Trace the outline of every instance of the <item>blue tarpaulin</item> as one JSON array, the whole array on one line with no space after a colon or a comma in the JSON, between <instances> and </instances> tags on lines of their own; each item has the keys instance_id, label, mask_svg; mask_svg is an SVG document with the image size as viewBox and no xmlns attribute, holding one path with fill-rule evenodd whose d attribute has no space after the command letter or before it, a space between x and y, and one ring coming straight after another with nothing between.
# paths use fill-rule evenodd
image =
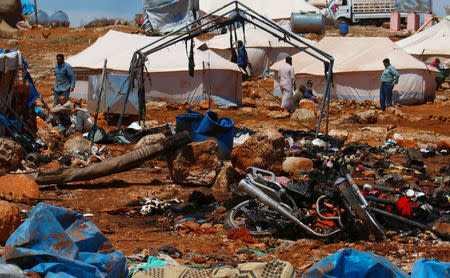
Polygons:
<instances>
[{"instance_id":1,"label":"blue tarpaulin","mask_svg":"<svg viewBox=\"0 0 450 278\"><path fill-rule=\"evenodd\" d=\"M31 0L22 0L22 15L31 14L35 12L35 6L29 1Z\"/></svg>"},{"instance_id":2,"label":"blue tarpaulin","mask_svg":"<svg viewBox=\"0 0 450 278\"><path fill-rule=\"evenodd\" d=\"M40 202L30 211L29 217L14 233L5 244L6 251L5 262L18 265L22 270L36 272L45 277L93 277L97 278L110 277L126 277L128 272L126 260L122 253L114 250L110 242L95 225L80 214L74 211Z\"/></svg>"},{"instance_id":3,"label":"blue tarpaulin","mask_svg":"<svg viewBox=\"0 0 450 278\"><path fill-rule=\"evenodd\" d=\"M449 277L450 263L446 262L440 262L434 258L433 260L423 259L418 261L414 264L411 276L403 270L390 262L385 257L377 255L371 252L363 252L352 249L346 249L331 255L315 264L309 269L303 273L302 278L336 278L341 277L364 278L376 278L380 277L395 278L432 278Z\"/></svg>"}]
</instances>

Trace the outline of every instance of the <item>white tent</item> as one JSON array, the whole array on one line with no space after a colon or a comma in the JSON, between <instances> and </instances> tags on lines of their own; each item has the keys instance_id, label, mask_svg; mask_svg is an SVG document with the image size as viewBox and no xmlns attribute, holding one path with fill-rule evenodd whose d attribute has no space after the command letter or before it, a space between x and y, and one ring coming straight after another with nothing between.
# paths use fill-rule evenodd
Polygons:
<instances>
[{"instance_id":1,"label":"white tent","mask_svg":"<svg viewBox=\"0 0 450 278\"><path fill-rule=\"evenodd\" d=\"M263 74L276 62L282 60L287 56L291 56L301 51L289 44L279 40L271 34L265 31L247 24L245 28L245 36L242 28L240 28L236 31L238 40L242 40L246 48L251 66L251 76L259 76ZM230 34L226 34L222 35L218 35L204 43L212 50L227 60L231 60L230 39ZM317 42L303 38L302 39L311 45ZM306 46L296 41L292 42L305 48ZM234 41L234 33L233 35L234 48L238 48ZM281 33L277 34L283 37Z\"/></svg>"},{"instance_id":2,"label":"white tent","mask_svg":"<svg viewBox=\"0 0 450 278\"><path fill-rule=\"evenodd\" d=\"M441 22L431 27L402 40L398 41L396 45L401 48L408 53L414 56L419 59L425 61L430 62L436 57L440 57L442 62L450 59L450 21L446 20L442 20Z\"/></svg>"},{"instance_id":3,"label":"white tent","mask_svg":"<svg viewBox=\"0 0 450 278\"><path fill-rule=\"evenodd\" d=\"M399 84L394 87L393 96L394 101L405 104L421 103L426 99L433 97L435 89L434 70L428 69L426 65L399 48L388 38L374 37L326 37L314 46L334 57L334 87L330 89L332 97L340 99L354 99L361 101L368 99L379 99L380 76L384 68L382 61L385 58L389 58L392 64L400 74ZM324 64L304 53L300 53L293 56L293 66L295 70L297 84L305 84L308 79L313 80L316 93L323 94L326 84L326 80L324 76ZM283 62L278 62L271 68L277 71ZM275 85L275 91L280 91L277 79Z\"/></svg>"},{"instance_id":4,"label":"white tent","mask_svg":"<svg viewBox=\"0 0 450 278\"><path fill-rule=\"evenodd\" d=\"M188 51L185 44L181 42L151 54L146 63L147 68L150 73L151 85L147 81L146 88L146 98L171 102L182 102L199 103L206 99L206 93L209 91L218 98L229 101L236 104L240 104L242 99L241 90L241 73L236 65L224 59L210 50L202 51L196 48L194 50L195 72L192 78L188 72ZM87 90L89 80L88 76L100 74L105 59L108 59L107 68L111 72L123 75L121 80L125 81L134 51L159 39L159 37L149 37L141 35L127 34L111 30L92 45L78 54L67 59L68 63L72 65L77 76L77 90ZM202 45L198 40L194 40L196 46ZM125 85L123 91L127 90ZM119 84L115 86L121 88Z\"/></svg>"},{"instance_id":5,"label":"white tent","mask_svg":"<svg viewBox=\"0 0 450 278\"><path fill-rule=\"evenodd\" d=\"M278 23L283 26L289 26L292 13L318 13L321 11L319 9L313 6L302 0L279 0L275 1L271 0L238 0L243 4L264 16ZM200 10L205 14L211 13L230 2L229 0L199 0L199 6Z\"/></svg>"}]
</instances>

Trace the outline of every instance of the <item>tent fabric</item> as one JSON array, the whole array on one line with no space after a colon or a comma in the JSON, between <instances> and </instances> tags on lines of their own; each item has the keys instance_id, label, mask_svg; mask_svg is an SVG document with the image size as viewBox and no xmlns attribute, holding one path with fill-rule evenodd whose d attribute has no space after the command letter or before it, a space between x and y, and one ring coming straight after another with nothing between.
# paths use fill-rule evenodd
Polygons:
<instances>
[{"instance_id":1,"label":"tent fabric","mask_svg":"<svg viewBox=\"0 0 450 278\"><path fill-rule=\"evenodd\" d=\"M429 56L435 56L446 57L448 60L450 57L450 21L444 20L431 27L402 40L396 42L396 45L401 48L406 52L417 57L424 55Z\"/></svg>"},{"instance_id":2,"label":"tent fabric","mask_svg":"<svg viewBox=\"0 0 450 278\"><path fill-rule=\"evenodd\" d=\"M238 106L242 100L241 72L236 64L226 60L210 50L203 51L196 48L203 43L194 39L195 46L194 51L195 72L192 78L188 73L188 53L185 43L181 42L161 50L149 56L145 65L150 73L151 83L146 79L146 99L160 100L171 102L179 102L200 103L205 100L207 92L232 100ZM67 59L68 63L72 65L76 76L85 74L92 70L102 70L105 58L108 60L107 65L108 70L121 74L128 73L133 53L138 49L156 41L159 37L150 37L139 35L127 34L111 30L92 45L80 53ZM75 90L86 87L84 80L80 80L80 87L77 82ZM116 94L118 92L110 92Z\"/></svg>"},{"instance_id":3,"label":"tent fabric","mask_svg":"<svg viewBox=\"0 0 450 278\"><path fill-rule=\"evenodd\" d=\"M97 278L112 277L126 277L128 272L126 260L123 254L114 250L110 242L93 223L77 212L40 202L30 211L29 217L11 236L6 243L6 251L5 262L15 264L25 270L38 273L46 277L93 277Z\"/></svg>"},{"instance_id":4,"label":"tent fabric","mask_svg":"<svg viewBox=\"0 0 450 278\"><path fill-rule=\"evenodd\" d=\"M171 32L194 21L194 16L192 10L193 4L193 0L143 0L144 21L143 25L144 31L162 32L160 33Z\"/></svg>"},{"instance_id":5,"label":"tent fabric","mask_svg":"<svg viewBox=\"0 0 450 278\"><path fill-rule=\"evenodd\" d=\"M368 99L376 100L379 98L380 78L381 74L384 69L382 62L383 58L389 58L392 64L400 73L399 83L394 87L393 96L394 101L404 104L413 104L420 103L433 96L435 87L434 76L435 70L427 67L424 63L416 59L398 47L387 38L375 37L352 37L348 38L336 37L325 37L314 46L334 57L334 87L330 89L332 97L340 99L354 99L361 101ZM293 56L293 65L296 76L296 82L304 84L309 79L313 80L315 89L319 94L323 94L326 84L324 73L324 65L305 53L300 53ZM277 71L284 61L273 64L272 69ZM275 93L279 94L278 81L275 79Z\"/></svg>"},{"instance_id":6,"label":"tent fabric","mask_svg":"<svg viewBox=\"0 0 450 278\"><path fill-rule=\"evenodd\" d=\"M282 60L287 56L291 56L299 52L299 50L293 46L285 42L279 40L271 34L261 29L248 26L245 27L245 37L242 28L237 29L237 39L243 41L245 45L251 67L250 71L252 76L259 76L263 74L276 62ZM225 34L216 36L205 42L206 46L225 59L230 60L231 56L229 34ZM310 45L313 45L317 42L304 38L300 38ZM296 41L292 41L297 45L306 47L305 45ZM274 32L282 37L284 36L280 33Z\"/></svg>"},{"instance_id":7,"label":"tent fabric","mask_svg":"<svg viewBox=\"0 0 450 278\"><path fill-rule=\"evenodd\" d=\"M292 13L320 13L319 9L313 6L302 0L279 0L275 1L271 0L238 0L243 4L254 10L264 16L272 20L276 21L290 18ZM202 10L205 14L209 14L225 5L231 1L205 0L199 0L199 6L201 12ZM230 7L225 10L228 11Z\"/></svg>"}]
</instances>

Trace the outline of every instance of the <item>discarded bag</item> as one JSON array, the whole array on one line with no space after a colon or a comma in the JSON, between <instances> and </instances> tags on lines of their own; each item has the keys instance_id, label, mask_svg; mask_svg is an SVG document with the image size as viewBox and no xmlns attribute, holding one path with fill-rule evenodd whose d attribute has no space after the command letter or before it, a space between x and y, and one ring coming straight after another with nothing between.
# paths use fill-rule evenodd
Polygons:
<instances>
[{"instance_id":1,"label":"discarded bag","mask_svg":"<svg viewBox=\"0 0 450 278\"><path fill-rule=\"evenodd\" d=\"M110 242L95 225L80 214L74 211L40 202L30 211L29 217L14 233L7 241L5 246L6 250L5 262L18 265L23 270L39 273L43 277L93 277L97 278L116 277L126 277L128 272L126 260L122 253L114 251Z\"/></svg>"}]
</instances>

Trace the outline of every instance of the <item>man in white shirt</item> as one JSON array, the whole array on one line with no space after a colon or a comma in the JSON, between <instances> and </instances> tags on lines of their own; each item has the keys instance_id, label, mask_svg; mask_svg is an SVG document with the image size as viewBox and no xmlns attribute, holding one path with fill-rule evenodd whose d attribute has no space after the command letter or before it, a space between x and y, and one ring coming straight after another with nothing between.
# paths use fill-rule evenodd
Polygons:
<instances>
[{"instance_id":1,"label":"man in white shirt","mask_svg":"<svg viewBox=\"0 0 450 278\"><path fill-rule=\"evenodd\" d=\"M292 58L293 57L289 56L285 59L286 63L280 67L278 74L280 81L280 87L282 91L282 100L281 109L291 112L295 111L294 95L294 91L296 90L294 69L292 65Z\"/></svg>"}]
</instances>

